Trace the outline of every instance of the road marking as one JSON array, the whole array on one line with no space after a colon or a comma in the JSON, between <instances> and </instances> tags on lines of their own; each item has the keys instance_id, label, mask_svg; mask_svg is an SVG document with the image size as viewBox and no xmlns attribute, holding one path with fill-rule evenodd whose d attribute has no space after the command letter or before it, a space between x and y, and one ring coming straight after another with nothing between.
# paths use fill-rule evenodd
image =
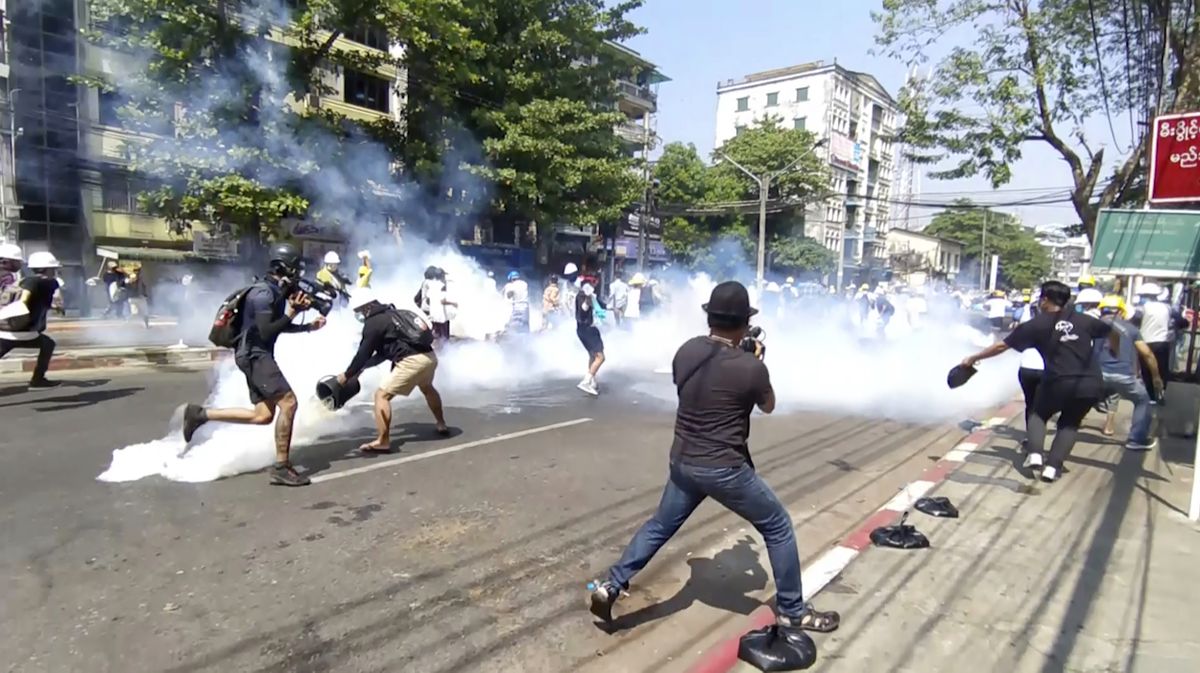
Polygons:
<instances>
[{"instance_id":1,"label":"road marking","mask_svg":"<svg viewBox=\"0 0 1200 673\"><path fill-rule=\"evenodd\" d=\"M909 509L916 500L922 497L932 489L936 484L930 481L918 480L908 485L898 494L880 509L896 512L903 512Z\"/></svg>"},{"instance_id":2,"label":"road marking","mask_svg":"<svg viewBox=\"0 0 1200 673\"><path fill-rule=\"evenodd\" d=\"M592 418L580 418L574 420L536 427L516 432L481 439L414 455L377 462L369 465L326 474L320 474L311 478L311 483L319 483L422 460L508 440L578 425L592 421Z\"/></svg>"},{"instance_id":3,"label":"road marking","mask_svg":"<svg viewBox=\"0 0 1200 673\"><path fill-rule=\"evenodd\" d=\"M822 590L840 574L859 553L859 551L849 547L838 545L827 551L814 562L808 565L802 573L802 586L806 597L811 597Z\"/></svg>"}]
</instances>

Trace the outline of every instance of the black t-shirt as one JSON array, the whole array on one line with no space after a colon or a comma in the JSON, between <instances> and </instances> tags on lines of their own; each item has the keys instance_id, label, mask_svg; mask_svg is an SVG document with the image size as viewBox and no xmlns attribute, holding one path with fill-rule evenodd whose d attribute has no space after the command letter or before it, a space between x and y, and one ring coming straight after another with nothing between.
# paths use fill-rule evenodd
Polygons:
<instances>
[{"instance_id":1,"label":"black t-shirt","mask_svg":"<svg viewBox=\"0 0 1200 673\"><path fill-rule=\"evenodd\" d=\"M47 316L52 305L54 296L60 287L57 279L34 274L25 277L18 283L22 289L31 293L27 306L30 317L30 328L22 331L45 332Z\"/></svg>"},{"instance_id":2,"label":"black t-shirt","mask_svg":"<svg viewBox=\"0 0 1200 673\"><path fill-rule=\"evenodd\" d=\"M1045 364L1045 376L1048 380L1071 381L1080 389L1080 396L1088 396L1102 386L1100 363L1095 354L1095 343L1107 338L1112 328L1110 324L1088 315L1070 310L1056 313L1041 313L1019 326L1003 340L1013 350L1022 351L1034 347L1041 355Z\"/></svg>"},{"instance_id":3,"label":"black t-shirt","mask_svg":"<svg viewBox=\"0 0 1200 673\"><path fill-rule=\"evenodd\" d=\"M677 352L673 362L673 375L679 398L671 456L682 463L710 467L736 467L751 462L747 443L750 427L750 415L755 405L763 403L771 389L767 367L754 356L737 348L732 348L706 337L696 337L684 343Z\"/></svg>"},{"instance_id":4,"label":"black t-shirt","mask_svg":"<svg viewBox=\"0 0 1200 673\"><path fill-rule=\"evenodd\" d=\"M363 324L363 331L359 349L345 372L346 378L353 378L359 375L364 369L384 361L396 362L415 354L432 352L432 348L428 346L413 344L404 339L395 325L392 314L393 307L388 306L379 308L366 317Z\"/></svg>"}]
</instances>

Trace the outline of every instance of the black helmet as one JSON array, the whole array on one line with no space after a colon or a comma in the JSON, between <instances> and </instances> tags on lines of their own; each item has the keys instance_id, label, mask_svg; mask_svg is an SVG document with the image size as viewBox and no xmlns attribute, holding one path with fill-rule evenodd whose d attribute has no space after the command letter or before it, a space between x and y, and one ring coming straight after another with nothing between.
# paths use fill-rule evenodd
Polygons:
<instances>
[{"instance_id":1,"label":"black helmet","mask_svg":"<svg viewBox=\"0 0 1200 673\"><path fill-rule=\"evenodd\" d=\"M270 271L279 275L288 277L299 276L303 269L303 261L300 253L294 245L287 243L281 243L272 247L270 261Z\"/></svg>"}]
</instances>

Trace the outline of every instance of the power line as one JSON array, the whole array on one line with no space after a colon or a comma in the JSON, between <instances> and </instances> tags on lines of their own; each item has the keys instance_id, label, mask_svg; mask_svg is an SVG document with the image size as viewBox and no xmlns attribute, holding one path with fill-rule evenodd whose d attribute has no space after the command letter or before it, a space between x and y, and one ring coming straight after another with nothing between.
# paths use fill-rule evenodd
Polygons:
<instances>
[{"instance_id":1,"label":"power line","mask_svg":"<svg viewBox=\"0 0 1200 673\"><path fill-rule=\"evenodd\" d=\"M1113 123L1105 72L1099 42L1098 28L1096 23L1094 5L1094 0L1088 0L1088 11L1092 33L1092 40L1096 58L1096 65L1100 80L1102 95L1107 122L1114 145L1119 148L1123 145L1117 140ZM1124 152L1129 150L1120 150Z\"/></svg>"}]
</instances>

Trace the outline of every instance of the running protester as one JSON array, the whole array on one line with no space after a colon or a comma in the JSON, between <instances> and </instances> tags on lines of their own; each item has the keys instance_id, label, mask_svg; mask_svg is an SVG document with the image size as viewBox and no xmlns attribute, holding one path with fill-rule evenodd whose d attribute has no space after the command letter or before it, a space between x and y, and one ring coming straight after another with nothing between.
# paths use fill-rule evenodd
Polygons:
<instances>
[{"instance_id":1,"label":"running protester","mask_svg":"<svg viewBox=\"0 0 1200 673\"><path fill-rule=\"evenodd\" d=\"M621 275L617 274L610 285L609 290L609 301L610 309L614 317L615 324L621 327L629 302L630 287L624 281Z\"/></svg>"},{"instance_id":2,"label":"running protester","mask_svg":"<svg viewBox=\"0 0 1200 673\"><path fill-rule=\"evenodd\" d=\"M1043 467L1041 479L1051 483L1059 477L1066 459L1073 448L1080 425L1087 413L1103 396L1103 383L1095 344L1107 339L1109 349L1114 353L1118 352L1121 340L1108 323L1070 308L1070 288L1057 280L1042 284L1039 314L1013 331L1005 339L965 359L962 364L968 367L1012 349L1022 352L1034 347L1041 355L1045 365L1043 379L1036 392L1034 412L1028 419L1028 454L1025 461L1025 468ZM1057 429L1048 459L1043 457L1046 434L1046 423L1058 413Z\"/></svg>"},{"instance_id":3,"label":"running protester","mask_svg":"<svg viewBox=\"0 0 1200 673\"><path fill-rule=\"evenodd\" d=\"M288 486L304 486L310 483L309 478L297 472L290 462L290 449L294 419L299 401L275 360L274 353L276 342L281 334L317 331L325 325L325 317L319 316L309 324L293 324L293 319L311 305L311 299L295 288L304 268L300 252L290 244L279 244L273 249L267 276L248 290L243 301L241 331L235 351L235 363L246 377L252 409L238 408L208 409L196 404L188 404L184 407L183 439L190 444L196 430L209 421L256 425L267 425L275 421L275 463L270 473L271 483Z\"/></svg>"},{"instance_id":4,"label":"running protester","mask_svg":"<svg viewBox=\"0 0 1200 673\"><path fill-rule=\"evenodd\" d=\"M1115 396L1129 400L1134 404L1131 430L1125 447L1130 450L1149 450L1157 447L1157 440L1150 437L1152 417L1150 395L1138 375L1139 359L1148 373L1156 394L1161 394L1163 383L1155 355L1136 327L1121 318L1123 311L1119 298L1106 298L1100 305L1102 320L1111 324L1114 332L1119 335L1120 343L1118 350L1114 354L1102 346L1097 351L1100 364L1106 396ZM1109 402L1109 416L1110 420L1116 409L1116 403ZM1113 434L1110 423L1106 418L1105 434Z\"/></svg>"},{"instance_id":5,"label":"running protester","mask_svg":"<svg viewBox=\"0 0 1200 673\"><path fill-rule=\"evenodd\" d=\"M575 301L575 315L577 326L577 335L588 354L588 368L583 379L577 386L581 390L594 396L599 394L595 378L605 359L603 342L599 329L595 325L595 305L607 310L606 306L595 294L594 287L589 283L584 283Z\"/></svg>"},{"instance_id":6,"label":"running protester","mask_svg":"<svg viewBox=\"0 0 1200 673\"><path fill-rule=\"evenodd\" d=\"M984 304L987 314L989 320L993 329L1000 332L1009 326L1007 316L1010 307L1010 303L1005 297L1003 291L994 291L991 296Z\"/></svg>"},{"instance_id":7,"label":"running protester","mask_svg":"<svg viewBox=\"0 0 1200 673\"><path fill-rule=\"evenodd\" d=\"M1139 297L1143 302L1138 311L1134 322L1139 326L1141 333L1156 359L1158 371L1162 379L1164 392L1170 371L1170 360L1173 340L1171 334L1173 329L1177 329L1187 324L1181 317L1175 314L1169 304L1159 299L1163 292L1161 287L1155 283L1147 283L1142 285L1138 292ZM1143 381L1148 387L1154 384L1148 376L1148 371L1143 369ZM1158 400L1160 395L1155 395Z\"/></svg>"},{"instance_id":8,"label":"running protester","mask_svg":"<svg viewBox=\"0 0 1200 673\"><path fill-rule=\"evenodd\" d=\"M776 401L768 371L761 358L764 351L761 342L756 342L754 355L739 347L749 330L749 319L758 312L751 306L747 288L734 280L716 285L705 309L711 334L690 339L679 348L673 362L673 379L679 399L669 463L669 477L656 513L639 528L618 562L609 569L607 578L596 582L590 597L591 612L609 625L613 622L613 606L635 576L673 536L704 500L709 496L753 525L764 538L776 586L777 622L785 637L802 629L826 632L835 630L841 621L837 612L819 612L804 602L799 554L791 518L782 503L754 469L747 444L751 414L755 406L767 415L774 410Z\"/></svg>"},{"instance_id":9,"label":"running protester","mask_svg":"<svg viewBox=\"0 0 1200 673\"><path fill-rule=\"evenodd\" d=\"M509 272L507 276L507 283L504 288L503 295L510 303L511 308L507 331L519 333L529 333L530 327L529 291L527 282L521 278L520 272L514 270Z\"/></svg>"},{"instance_id":10,"label":"running protester","mask_svg":"<svg viewBox=\"0 0 1200 673\"><path fill-rule=\"evenodd\" d=\"M60 285L54 271L61 266L55 256L49 252L36 252L30 255L27 265L31 273L6 290L8 296L12 298L3 308L5 317L0 320L0 359L14 349L37 349L38 354L34 371L28 385L32 388L45 388L57 386L60 382L47 379L46 375L56 344L54 340L44 334L47 324L47 317Z\"/></svg>"}]
</instances>

